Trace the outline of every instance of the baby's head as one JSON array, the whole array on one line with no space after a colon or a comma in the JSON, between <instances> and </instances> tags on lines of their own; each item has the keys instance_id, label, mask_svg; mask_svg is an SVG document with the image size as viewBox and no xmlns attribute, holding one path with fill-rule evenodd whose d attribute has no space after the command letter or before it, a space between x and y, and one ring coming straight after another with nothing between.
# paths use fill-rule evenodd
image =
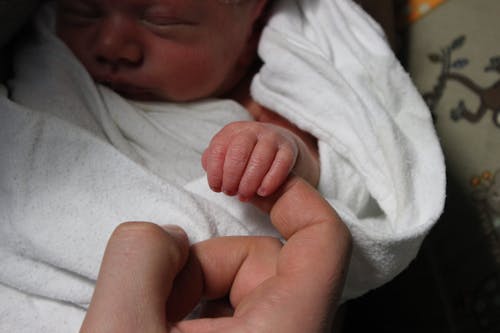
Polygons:
<instances>
[{"instance_id":1,"label":"baby's head","mask_svg":"<svg viewBox=\"0 0 500 333\"><path fill-rule=\"evenodd\" d=\"M149 99L181 102L225 94L242 78L255 58L256 37L255 24L262 14L267 0L58 0L57 33L83 64L95 80L105 84L127 97L144 100Z\"/></svg>"}]
</instances>

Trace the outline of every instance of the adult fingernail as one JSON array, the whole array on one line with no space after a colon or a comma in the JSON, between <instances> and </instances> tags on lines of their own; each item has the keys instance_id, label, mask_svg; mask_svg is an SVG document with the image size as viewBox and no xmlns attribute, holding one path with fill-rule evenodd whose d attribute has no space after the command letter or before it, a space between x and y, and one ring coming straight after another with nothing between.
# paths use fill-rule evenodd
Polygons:
<instances>
[{"instance_id":1,"label":"adult fingernail","mask_svg":"<svg viewBox=\"0 0 500 333\"><path fill-rule=\"evenodd\" d=\"M182 240L187 238L187 235L185 231L180 227L176 225L168 224L170 225L162 225L161 227L170 235L175 238L180 239Z\"/></svg>"},{"instance_id":2,"label":"adult fingernail","mask_svg":"<svg viewBox=\"0 0 500 333\"><path fill-rule=\"evenodd\" d=\"M169 331L169 333L182 333L178 328L174 327L172 327Z\"/></svg>"}]
</instances>

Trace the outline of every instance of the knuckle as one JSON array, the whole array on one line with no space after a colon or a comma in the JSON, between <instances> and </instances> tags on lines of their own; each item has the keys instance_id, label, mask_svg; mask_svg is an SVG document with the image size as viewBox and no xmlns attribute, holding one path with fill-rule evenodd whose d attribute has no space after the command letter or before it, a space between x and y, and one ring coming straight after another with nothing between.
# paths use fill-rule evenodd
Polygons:
<instances>
[{"instance_id":1,"label":"knuckle","mask_svg":"<svg viewBox=\"0 0 500 333\"><path fill-rule=\"evenodd\" d=\"M220 132L218 133L225 135L233 135L242 131L243 130L247 129L252 127L252 122L246 121L235 121L224 126Z\"/></svg>"},{"instance_id":2,"label":"knuckle","mask_svg":"<svg viewBox=\"0 0 500 333\"><path fill-rule=\"evenodd\" d=\"M289 143L285 143L285 144L280 145L279 149L281 153L279 154L285 159L289 159L293 161L298 155L298 153L299 151L297 146L293 144Z\"/></svg>"},{"instance_id":3,"label":"knuckle","mask_svg":"<svg viewBox=\"0 0 500 333\"><path fill-rule=\"evenodd\" d=\"M124 222L116 228L111 237L109 243L113 249L117 250L120 254L130 258L134 258L137 260L152 253L166 253L172 262L179 262L182 256L182 252L179 246L176 242L174 238L158 225L150 222Z\"/></svg>"},{"instance_id":4,"label":"knuckle","mask_svg":"<svg viewBox=\"0 0 500 333\"><path fill-rule=\"evenodd\" d=\"M207 155L208 160L223 160L226 153L226 144L222 143L214 143L210 145Z\"/></svg>"},{"instance_id":5,"label":"knuckle","mask_svg":"<svg viewBox=\"0 0 500 333\"><path fill-rule=\"evenodd\" d=\"M242 170L246 165L247 160L243 153L241 152L231 152L233 153L227 155L224 164L224 173L227 173L231 175L234 174L238 174L242 172Z\"/></svg>"},{"instance_id":6,"label":"knuckle","mask_svg":"<svg viewBox=\"0 0 500 333\"><path fill-rule=\"evenodd\" d=\"M253 154L251 158L248 163L247 170L248 174L254 176L252 175L261 174L267 172L271 165L275 157L264 154Z\"/></svg>"},{"instance_id":7,"label":"knuckle","mask_svg":"<svg viewBox=\"0 0 500 333\"><path fill-rule=\"evenodd\" d=\"M282 141L282 139L280 133L279 133L273 129L268 127L263 127L260 133L260 137L263 141L264 140L271 142L278 142Z\"/></svg>"},{"instance_id":8,"label":"knuckle","mask_svg":"<svg viewBox=\"0 0 500 333\"><path fill-rule=\"evenodd\" d=\"M290 166L294 164L295 160L295 154L290 150L286 150L286 149L280 154L279 154L275 161L276 164L284 166Z\"/></svg>"},{"instance_id":9,"label":"knuckle","mask_svg":"<svg viewBox=\"0 0 500 333\"><path fill-rule=\"evenodd\" d=\"M233 164L246 164L249 156L252 150L253 144L250 140L241 140L240 142L236 142L229 148L228 153L226 157L227 161Z\"/></svg>"},{"instance_id":10,"label":"knuckle","mask_svg":"<svg viewBox=\"0 0 500 333\"><path fill-rule=\"evenodd\" d=\"M122 223L117 227L113 233L112 238L117 239L123 241L136 242L140 242L150 240L153 238L163 237L164 231L157 225L153 223L149 222L137 222L126 222Z\"/></svg>"}]
</instances>

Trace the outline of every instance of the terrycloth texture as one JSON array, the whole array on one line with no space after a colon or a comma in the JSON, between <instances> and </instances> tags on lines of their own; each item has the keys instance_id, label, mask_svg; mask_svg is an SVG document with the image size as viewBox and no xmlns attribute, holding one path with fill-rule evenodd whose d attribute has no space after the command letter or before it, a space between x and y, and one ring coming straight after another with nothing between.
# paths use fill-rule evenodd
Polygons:
<instances>
[{"instance_id":1,"label":"terrycloth texture","mask_svg":"<svg viewBox=\"0 0 500 333\"><path fill-rule=\"evenodd\" d=\"M306 0L302 1L281 1L263 35L259 53L266 63L253 82L252 93L257 101L278 112L318 138L322 165L319 189L338 212L350 229L355 241L353 255L344 296L350 298L379 285L395 276L413 259L423 238L441 213L445 194L445 176L443 159L427 108L387 44L379 27L353 2L346 0Z\"/></svg>"},{"instance_id":2,"label":"terrycloth texture","mask_svg":"<svg viewBox=\"0 0 500 333\"><path fill-rule=\"evenodd\" d=\"M21 48L16 58L16 78L11 84L13 102L0 96L0 157L2 168L0 175L0 257L2 268L0 272L0 331L21 317L26 332L45 323L52 333L58 326L48 313L46 305L49 300L60 301L51 313L60 317L67 309L73 319L66 327L77 327L79 318L72 306L83 309L88 305L104 247L111 232L119 222L130 220L150 220L161 224L176 223L184 227L194 242L218 235L253 234L275 234L266 218L250 206L210 192L197 161L194 167L185 164L198 157L216 130L226 123L247 117L245 112L232 101L219 101L182 105L129 102L105 88L94 85L89 76L52 32L52 16L49 10L38 17L36 37ZM378 26L350 0L281 0L260 40L260 54L265 64L253 82L252 93L257 101L283 115L318 138L322 170L319 188L337 210L354 235L354 248L344 299L355 297L390 280L413 259L423 238L441 212L444 196L444 169L442 157L428 111L387 45ZM37 310L37 321L32 314L20 315L24 303Z\"/></svg>"}]
</instances>

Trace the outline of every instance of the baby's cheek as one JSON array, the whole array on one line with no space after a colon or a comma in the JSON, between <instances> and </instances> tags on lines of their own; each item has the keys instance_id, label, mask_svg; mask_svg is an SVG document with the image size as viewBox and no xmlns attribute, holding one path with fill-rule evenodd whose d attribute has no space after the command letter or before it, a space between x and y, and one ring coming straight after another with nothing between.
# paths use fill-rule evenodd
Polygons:
<instances>
[{"instance_id":1,"label":"baby's cheek","mask_svg":"<svg viewBox=\"0 0 500 333\"><path fill-rule=\"evenodd\" d=\"M85 44L86 36L82 35L83 34L77 32L73 33L70 31L58 31L57 35L66 45L70 49L77 59L87 67L89 65L86 59L89 58L90 51L88 46Z\"/></svg>"},{"instance_id":2,"label":"baby's cheek","mask_svg":"<svg viewBox=\"0 0 500 333\"><path fill-rule=\"evenodd\" d=\"M168 94L174 99L178 101L187 101L216 95L224 79L224 71L220 69L220 64L208 54L201 50L190 50L182 52L177 52L172 54L163 62L163 66L169 69L165 76L158 78L163 81L163 85L168 90Z\"/></svg>"}]
</instances>

